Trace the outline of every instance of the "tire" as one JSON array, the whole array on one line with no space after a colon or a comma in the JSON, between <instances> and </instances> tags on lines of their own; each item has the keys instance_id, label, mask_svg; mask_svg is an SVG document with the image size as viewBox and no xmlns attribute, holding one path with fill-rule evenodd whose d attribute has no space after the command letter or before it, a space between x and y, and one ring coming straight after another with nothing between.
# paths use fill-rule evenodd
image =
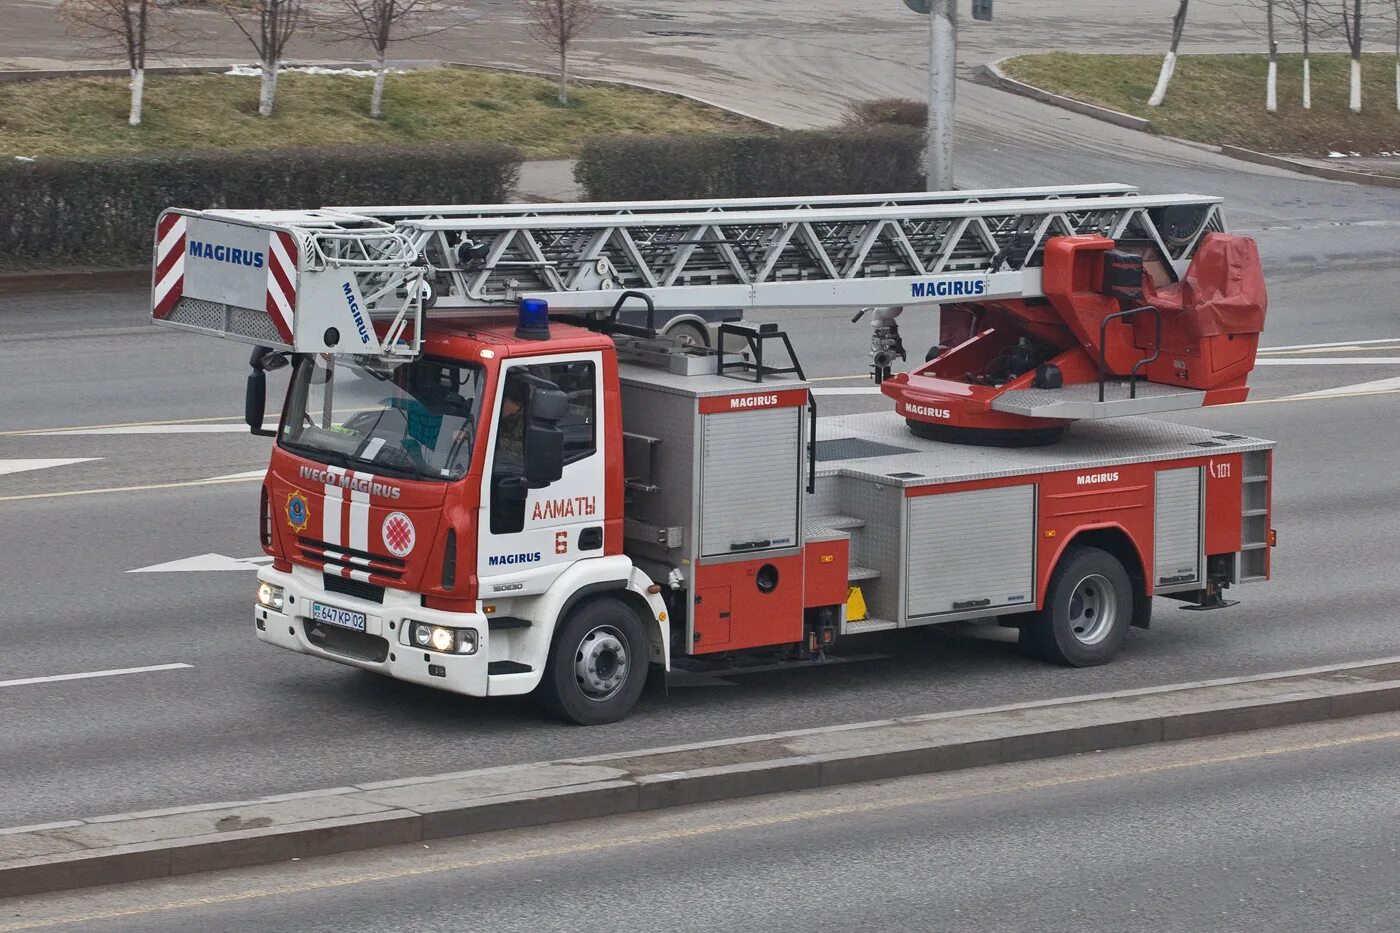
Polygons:
<instances>
[{"instance_id":1,"label":"tire","mask_svg":"<svg viewBox=\"0 0 1400 933\"><path fill-rule=\"evenodd\" d=\"M1061 558L1051 577L1044 608L1030 615L1022 629L1020 643L1028 652L1052 663L1075 667L1102 665L1111 660L1122 647L1134 614L1135 595L1128 573L1118 559L1102 549L1072 545Z\"/></svg>"},{"instance_id":2,"label":"tire","mask_svg":"<svg viewBox=\"0 0 1400 933\"><path fill-rule=\"evenodd\" d=\"M673 339L685 346L708 348L710 344L709 332L701 325L692 321L683 321L672 324L664 330L664 335Z\"/></svg>"},{"instance_id":3,"label":"tire","mask_svg":"<svg viewBox=\"0 0 1400 933\"><path fill-rule=\"evenodd\" d=\"M541 699L553 715L578 725L598 725L619 721L629 713L643 691L649 669L650 643L641 620L626 604L616 598L604 597L587 601L570 612L556 638L542 684Z\"/></svg>"}]
</instances>

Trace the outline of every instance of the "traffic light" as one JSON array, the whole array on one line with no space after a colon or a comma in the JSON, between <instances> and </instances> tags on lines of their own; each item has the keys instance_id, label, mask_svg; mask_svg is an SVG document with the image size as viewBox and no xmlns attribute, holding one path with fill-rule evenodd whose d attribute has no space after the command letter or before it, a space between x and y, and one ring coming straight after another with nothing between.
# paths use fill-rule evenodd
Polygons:
<instances>
[{"instance_id":1,"label":"traffic light","mask_svg":"<svg viewBox=\"0 0 1400 933\"><path fill-rule=\"evenodd\" d=\"M985 21L992 21L992 10L993 0L972 0L972 16L974 20Z\"/></svg>"}]
</instances>

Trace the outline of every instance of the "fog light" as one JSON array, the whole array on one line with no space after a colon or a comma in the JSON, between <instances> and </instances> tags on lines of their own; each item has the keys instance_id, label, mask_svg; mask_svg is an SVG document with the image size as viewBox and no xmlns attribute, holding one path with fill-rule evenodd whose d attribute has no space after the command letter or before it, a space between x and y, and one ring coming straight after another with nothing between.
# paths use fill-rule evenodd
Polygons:
<instances>
[{"instance_id":1,"label":"fog light","mask_svg":"<svg viewBox=\"0 0 1400 933\"><path fill-rule=\"evenodd\" d=\"M460 654L473 654L477 651L478 645L478 632L474 629L463 629L457 631L457 636L456 651Z\"/></svg>"},{"instance_id":2,"label":"fog light","mask_svg":"<svg viewBox=\"0 0 1400 933\"><path fill-rule=\"evenodd\" d=\"M284 603L284 591L282 587L265 582L260 582L257 591L257 601L260 606L278 611L282 610Z\"/></svg>"}]
</instances>

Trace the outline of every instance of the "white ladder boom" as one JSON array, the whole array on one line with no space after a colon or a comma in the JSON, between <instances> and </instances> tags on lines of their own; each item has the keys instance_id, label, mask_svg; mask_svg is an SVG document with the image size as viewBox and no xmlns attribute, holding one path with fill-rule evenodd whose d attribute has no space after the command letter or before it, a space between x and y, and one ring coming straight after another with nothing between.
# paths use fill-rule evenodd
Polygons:
<instances>
[{"instance_id":1,"label":"white ladder boom","mask_svg":"<svg viewBox=\"0 0 1400 933\"><path fill-rule=\"evenodd\" d=\"M1225 230L1220 198L1191 195L1139 195L1115 186L824 198L580 205L335 208L311 211L167 211L158 228L153 316L158 322L304 352L394 355L416 354L424 308L497 309L526 297L545 298L559 312L608 313L622 290L643 291L660 311L890 305L1039 296L1042 249L1050 237L1095 234L1144 247L1180 276L1204 233Z\"/></svg>"}]
</instances>

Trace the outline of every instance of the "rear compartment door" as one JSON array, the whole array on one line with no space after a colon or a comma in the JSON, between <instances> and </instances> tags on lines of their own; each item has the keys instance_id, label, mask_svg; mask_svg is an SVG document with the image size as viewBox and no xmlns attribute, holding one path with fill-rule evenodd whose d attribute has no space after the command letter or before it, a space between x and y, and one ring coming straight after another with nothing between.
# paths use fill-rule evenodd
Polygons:
<instances>
[{"instance_id":1,"label":"rear compartment door","mask_svg":"<svg viewBox=\"0 0 1400 933\"><path fill-rule=\"evenodd\" d=\"M994 613L997 608L1032 605L1035 598L1035 542L1036 500L1034 484L919 496L908 499L909 514L906 568L906 611L908 616L978 612Z\"/></svg>"}]
</instances>

